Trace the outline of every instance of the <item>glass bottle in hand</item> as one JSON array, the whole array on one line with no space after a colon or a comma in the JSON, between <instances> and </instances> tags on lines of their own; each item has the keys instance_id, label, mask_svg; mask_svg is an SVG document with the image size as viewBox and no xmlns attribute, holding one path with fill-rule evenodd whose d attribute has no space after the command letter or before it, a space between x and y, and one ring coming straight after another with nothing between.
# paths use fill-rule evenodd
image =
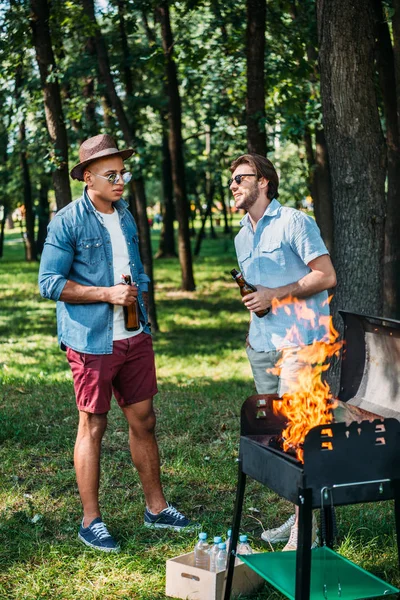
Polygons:
<instances>
[{"instance_id":1,"label":"glass bottle in hand","mask_svg":"<svg viewBox=\"0 0 400 600\"><path fill-rule=\"evenodd\" d=\"M233 278L239 286L241 295L243 297L249 294L257 291L257 288L253 285L247 282L244 278L242 274L235 269L231 269L231 274ZM267 309L260 311L255 312L256 316L261 318L267 315L270 310L269 306Z\"/></svg>"},{"instance_id":2,"label":"glass bottle in hand","mask_svg":"<svg viewBox=\"0 0 400 600\"><path fill-rule=\"evenodd\" d=\"M137 299L133 303L127 306L123 306L125 326L126 331L137 331L140 327L140 323L138 306ZM126 285L132 285L131 276L129 275L122 275L121 278Z\"/></svg>"}]
</instances>

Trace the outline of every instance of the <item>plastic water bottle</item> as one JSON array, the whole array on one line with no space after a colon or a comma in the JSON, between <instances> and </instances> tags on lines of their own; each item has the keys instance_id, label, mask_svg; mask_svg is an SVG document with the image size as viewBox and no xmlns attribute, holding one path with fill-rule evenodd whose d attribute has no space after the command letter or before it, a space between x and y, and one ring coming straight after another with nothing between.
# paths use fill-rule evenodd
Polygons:
<instances>
[{"instance_id":1,"label":"plastic water bottle","mask_svg":"<svg viewBox=\"0 0 400 600\"><path fill-rule=\"evenodd\" d=\"M239 538L239 543L237 549L237 554L248 555L253 553L253 551L248 541L247 535L241 535Z\"/></svg>"},{"instance_id":2,"label":"plastic water bottle","mask_svg":"<svg viewBox=\"0 0 400 600\"><path fill-rule=\"evenodd\" d=\"M218 544L218 552L216 556L216 560L215 564L216 572L222 571L226 569L227 561L226 543L222 542Z\"/></svg>"},{"instance_id":3,"label":"plastic water bottle","mask_svg":"<svg viewBox=\"0 0 400 600\"><path fill-rule=\"evenodd\" d=\"M219 550L218 545L222 542L222 538L219 536L215 536L214 539L214 543L211 547L209 552L210 556L210 571L215 572L216 572L216 557Z\"/></svg>"},{"instance_id":4,"label":"plastic water bottle","mask_svg":"<svg viewBox=\"0 0 400 600\"><path fill-rule=\"evenodd\" d=\"M199 535L199 540L196 544L194 551L194 558L195 566L202 569L209 570L210 564L209 546L207 542L207 534L202 531Z\"/></svg>"},{"instance_id":5,"label":"plastic water bottle","mask_svg":"<svg viewBox=\"0 0 400 600\"><path fill-rule=\"evenodd\" d=\"M232 531L230 528L227 532L227 538L225 542L226 546L227 553L229 556L231 545L231 539Z\"/></svg>"}]
</instances>

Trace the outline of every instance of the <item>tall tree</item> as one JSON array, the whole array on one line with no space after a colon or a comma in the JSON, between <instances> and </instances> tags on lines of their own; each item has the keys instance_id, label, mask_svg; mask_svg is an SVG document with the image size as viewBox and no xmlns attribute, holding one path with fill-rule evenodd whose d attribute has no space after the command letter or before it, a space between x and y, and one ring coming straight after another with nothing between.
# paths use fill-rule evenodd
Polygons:
<instances>
[{"instance_id":1,"label":"tall tree","mask_svg":"<svg viewBox=\"0 0 400 600\"><path fill-rule=\"evenodd\" d=\"M130 146L135 145L135 131L132 124L129 120L122 102L118 94L111 70L107 47L101 31L96 20L93 0L81 0L84 11L93 28L93 35L94 45L97 56L99 73L102 81L106 87L107 93L118 120L126 144ZM144 181L140 171L135 173L131 183L136 205L136 214L141 240L141 254L145 270L151 281L149 287L149 316L153 331L158 331L158 326L154 296L153 265L150 234L148 221Z\"/></svg>"},{"instance_id":2,"label":"tall tree","mask_svg":"<svg viewBox=\"0 0 400 600\"><path fill-rule=\"evenodd\" d=\"M47 127L52 145L50 156L53 167L52 174L57 206L58 210L67 205L71 200L71 194L68 167L68 142L62 107L59 82L57 76L57 69L52 44L49 24L50 14L47 0L31 0L31 23L33 39L43 92Z\"/></svg>"},{"instance_id":3,"label":"tall tree","mask_svg":"<svg viewBox=\"0 0 400 600\"><path fill-rule=\"evenodd\" d=\"M164 0L157 8L158 15L161 27L162 42L165 59L166 74L168 95L169 119L169 145L172 169L172 175L179 235L178 247L182 276L182 290L193 291L195 287L190 240L189 223L189 208L186 190L185 168L183 153L181 103L176 66L173 55L173 38L170 20L168 1Z\"/></svg>"},{"instance_id":4,"label":"tall tree","mask_svg":"<svg viewBox=\"0 0 400 600\"><path fill-rule=\"evenodd\" d=\"M400 188L400 144L398 111L395 80L396 82L394 57L389 27L383 13L382 0L374 0L376 19L377 63L384 110L387 153L387 203L385 233L384 285L384 315L396 319L400 318L400 212L399 208Z\"/></svg>"},{"instance_id":5,"label":"tall tree","mask_svg":"<svg viewBox=\"0 0 400 600\"><path fill-rule=\"evenodd\" d=\"M334 226L334 261L338 276L336 299L338 307L367 314L382 314L383 305L382 284L384 245L385 189L385 152L374 82L374 17L372 0L317 0L317 13L320 51L320 68L323 115L332 179Z\"/></svg>"},{"instance_id":6,"label":"tall tree","mask_svg":"<svg viewBox=\"0 0 400 600\"><path fill-rule=\"evenodd\" d=\"M256 153L265 156L267 151L265 120L265 80L264 71L266 13L266 0L247 0L247 20L246 43L247 71L246 113L247 135L247 148L250 153Z\"/></svg>"}]
</instances>

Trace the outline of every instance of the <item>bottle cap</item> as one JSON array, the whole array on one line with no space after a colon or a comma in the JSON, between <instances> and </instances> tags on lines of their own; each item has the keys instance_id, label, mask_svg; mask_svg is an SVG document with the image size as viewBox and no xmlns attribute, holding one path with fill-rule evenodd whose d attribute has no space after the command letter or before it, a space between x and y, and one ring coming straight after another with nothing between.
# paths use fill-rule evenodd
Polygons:
<instances>
[{"instance_id":1,"label":"bottle cap","mask_svg":"<svg viewBox=\"0 0 400 600\"><path fill-rule=\"evenodd\" d=\"M202 540L206 540L207 538L207 533L203 532L202 531L199 535L199 539Z\"/></svg>"},{"instance_id":2,"label":"bottle cap","mask_svg":"<svg viewBox=\"0 0 400 600\"><path fill-rule=\"evenodd\" d=\"M247 535L240 535L239 540L240 542L244 543L248 541L248 539Z\"/></svg>"},{"instance_id":3,"label":"bottle cap","mask_svg":"<svg viewBox=\"0 0 400 600\"><path fill-rule=\"evenodd\" d=\"M226 549L226 545L225 542L222 542L218 544L218 548L221 549L219 550Z\"/></svg>"},{"instance_id":4,"label":"bottle cap","mask_svg":"<svg viewBox=\"0 0 400 600\"><path fill-rule=\"evenodd\" d=\"M214 539L214 543L217 544L218 544L222 542L222 538L219 536L215 536Z\"/></svg>"}]
</instances>

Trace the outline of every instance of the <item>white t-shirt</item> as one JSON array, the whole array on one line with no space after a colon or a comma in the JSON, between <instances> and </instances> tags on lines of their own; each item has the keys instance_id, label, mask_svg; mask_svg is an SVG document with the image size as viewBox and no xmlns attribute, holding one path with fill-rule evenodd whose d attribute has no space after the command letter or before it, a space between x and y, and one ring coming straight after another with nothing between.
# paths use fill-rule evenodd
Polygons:
<instances>
[{"instance_id":1,"label":"white t-shirt","mask_svg":"<svg viewBox=\"0 0 400 600\"><path fill-rule=\"evenodd\" d=\"M112 248L113 258L114 285L121 284L121 274L130 274L130 264L128 251L125 239L120 225L118 212L114 207L114 212L110 214L101 213L97 211L101 217L110 235ZM143 328L141 322L138 331L128 331L125 329L123 307L118 305L114 305L113 330L113 341L121 340L135 336L142 332Z\"/></svg>"}]
</instances>

